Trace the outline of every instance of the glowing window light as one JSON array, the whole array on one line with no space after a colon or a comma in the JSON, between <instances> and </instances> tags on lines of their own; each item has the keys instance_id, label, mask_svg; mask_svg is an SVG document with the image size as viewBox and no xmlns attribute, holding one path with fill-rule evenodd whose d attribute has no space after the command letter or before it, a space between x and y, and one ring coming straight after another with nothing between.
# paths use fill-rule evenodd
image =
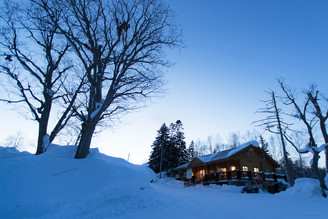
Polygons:
<instances>
[{"instance_id":1,"label":"glowing window light","mask_svg":"<svg viewBox=\"0 0 328 219\"><path fill-rule=\"evenodd\" d=\"M226 172L228 170L225 168L220 168L219 167L218 172Z\"/></svg>"}]
</instances>

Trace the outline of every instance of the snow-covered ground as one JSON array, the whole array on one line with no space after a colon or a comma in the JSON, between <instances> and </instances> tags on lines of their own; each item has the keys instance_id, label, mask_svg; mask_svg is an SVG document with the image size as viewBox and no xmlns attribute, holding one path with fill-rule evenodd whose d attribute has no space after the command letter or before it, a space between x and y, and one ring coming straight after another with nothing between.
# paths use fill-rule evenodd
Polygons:
<instances>
[{"instance_id":1,"label":"snow-covered ground","mask_svg":"<svg viewBox=\"0 0 328 219\"><path fill-rule=\"evenodd\" d=\"M245 194L240 192L243 187L213 185L207 186L198 185L194 187L183 188L183 183L167 178L150 183L155 178L155 174L145 166L133 165L120 158L115 158L99 153L97 149L92 149L89 155L86 159L77 160L73 158L76 147L72 146L58 146L52 145L45 154L37 156L24 152L19 152L11 148L0 148L0 218L151 218L202 218L206 217L219 218L328 218L327 213L328 200L320 196L318 181L310 179L298 179L295 186L282 193L273 195L261 192L257 194Z\"/></svg>"}]
</instances>

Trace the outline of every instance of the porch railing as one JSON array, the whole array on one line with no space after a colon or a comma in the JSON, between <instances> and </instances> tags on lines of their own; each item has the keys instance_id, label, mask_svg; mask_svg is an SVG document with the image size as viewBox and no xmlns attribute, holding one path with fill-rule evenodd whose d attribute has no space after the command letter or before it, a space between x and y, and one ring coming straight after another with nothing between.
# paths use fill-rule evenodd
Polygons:
<instances>
[{"instance_id":1,"label":"porch railing","mask_svg":"<svg viewBox=\"0 0 328 219\"><path fill-rule=\"evenodd\" d=\"M240 180L248 180L252 181L252 180L271 181L277 182L279 178L280 179L285 179L283 180L287 181L286 175L279 174L273 173L259 172L249 171L233 170L235 171L230 171L213 173L209 173L204 175L203 181L207 182L210 181L234 180L232 179Z\"/></svg>"}]
</instances>

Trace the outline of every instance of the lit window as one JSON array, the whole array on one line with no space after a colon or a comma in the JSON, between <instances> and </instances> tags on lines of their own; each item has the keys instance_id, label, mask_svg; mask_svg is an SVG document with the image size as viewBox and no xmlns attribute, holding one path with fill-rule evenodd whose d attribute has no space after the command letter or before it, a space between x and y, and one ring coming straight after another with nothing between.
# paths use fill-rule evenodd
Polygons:
<instances>
[{"instance_id":1,"label":"lit window","mask_svg":"<svg viewBox=\"0 0 328 219\"><path fill-rule=\"evenodd\" d=\"M234 166L232 166L230 167L231 171L237 170L236 169L236 167Z\"/></svg>"},{"instance_id":2,"label":"lit window","mask_svg":"<svg viewBox=\"0 0 328 219\"><path fill-rule=\"evenodd\" d=\"M254 172L259 172L259 168L254 168Z\"/></svg>"},{"instance_id":3,"label":"lit window","mask_svg":"<svg viewBox=\"0 0 328 219\"><path fill-rule=\"evenodd\" d=\"M226 172L226 168L220 168L219 167L218 172Z\"/></svg>"},{"instance_id":4,"label":"lit window","mask_svg":"<svg viewBox=\"0 0 328 219\"><path fill-rule=\"evenodd\" d=\"M205 170L200 170L200 176L202 179L205 175Z\"/></svg>"},{"instance_id":5,"label":"lit window","mask_svg":"<svg viewBox=\"0 0 328 219\"><path fill-rule=\"evenodd\" d=\"M246 166L242 166L242 170L244 171L248 171L248 167Z\"/></svg>"}]
</instances>

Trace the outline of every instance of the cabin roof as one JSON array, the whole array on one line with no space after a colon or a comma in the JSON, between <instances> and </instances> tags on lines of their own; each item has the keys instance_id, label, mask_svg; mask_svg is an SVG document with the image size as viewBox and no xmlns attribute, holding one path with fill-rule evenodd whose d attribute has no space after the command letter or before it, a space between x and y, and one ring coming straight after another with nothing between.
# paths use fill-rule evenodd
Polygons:
<instances>
[{"instance_id":1,"label":"cabin roof","mask_svg":"<svg viewBox=\"0 0 328 219\"><path fill-rule=\"evenodd\" d=\"M204 156L202 156L196 157L200 160L205 163L207 163L220 160L229 158L237 153L250 146L259 147L259 143L256 141L250 141L238 146L235 148L226 150L212 154Z\"/></svg>"},{"instance_id":2,"label":"cabin roof","mask_svg":"<svg viewBox=\"0 0 328 219\"><path fill-rule=\"evenodd\" d=\"M190 163L191 162L186 162L188 163L185 163L175 168L175 170L181 169L185 169Z\"/></svg>"},{"instance_id":3,"label":"cabin roof","mask_svg":"<svg viewBox=\"0 0 328 219\"><path fill-rule=\"evenodd\" d=\"M230 152L234 150L235 149L231 149L223 151L208 155L204 156L198 156L197 158L203 162L206 163L218 160L220 160L228 158L230 156L228 156Z\"/></svg>"},{"instance_id":4,"label":"cabin roof","mask_svg":"<svg viewBox=\"0 0 328 219\"><path fill-rule=\"evenodd\" d=\"M259 147L259 143L256 141L250 141L240 145L233 149L230 149L222 151L208 155L204 156L198 156L194 158L193 159L193 160L182 165L174 169L176 169L176 170L180 169L184 169L188 167L193 166L193 162L194 163L197 161L198 164L200 162L204 164L209 163L216 161L227 159L235 155L246 148L250 147L251 146L260 148ZM270 158L275 162L271 157Z\"/></svg>"}]
</instances>

